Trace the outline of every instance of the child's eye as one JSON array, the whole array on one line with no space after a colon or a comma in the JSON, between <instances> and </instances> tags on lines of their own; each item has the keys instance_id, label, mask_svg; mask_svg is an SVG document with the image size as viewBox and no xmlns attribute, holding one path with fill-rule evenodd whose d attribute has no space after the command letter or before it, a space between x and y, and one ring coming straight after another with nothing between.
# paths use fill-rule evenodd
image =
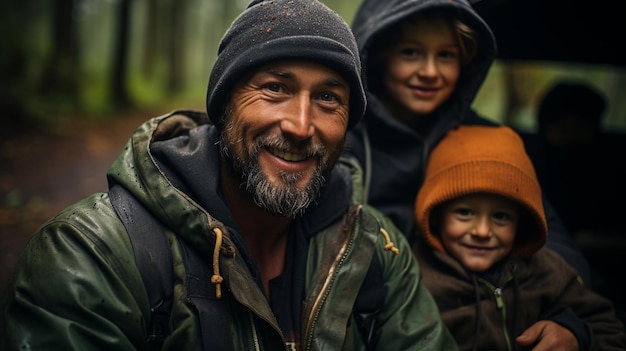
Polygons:
<instances>
[{"instance_id":1,"label":"child's eye","mask_svg":"<svg viewBox=\"0 0 626 351\"><path fill-rule=\"evenodd\" d=\"M511 217L508 213L502 212L498 213L495 213L493 214L493 218L498 221L507 221L511 220L512 216Z\"/></svg>"},{"instance_id":2,"label":"child's eye","mask_svg":"<svg viewBox=\"0 0 626 351\"><path fill-rule=\"evenodd\" d=\"M403 56L409 56L411 57L419 55L419 51L413 48L405 48L400 51Z\"/></svg>"},{"instance_id":3,"label":"child's eye","mask_svg":"<svg viewBox=\"0 0 626 351\"><path fill-rule=\"evenodd\" d=\"M438 56L445 59L454 59L458 58L458 53L454 51L447 51L447 50L439 53Z\"/></svg>"},{"instance_id":4,"label":"child's eye","mask_svg":"<svg viewBox=\"0 0 626 351\"><path fill-rule=\"evenodd\" d=\"M465 217L471 216L473 212L468 208L457 208L455 211L456 214L460 216Z\"/></svg>"}]
</instances>

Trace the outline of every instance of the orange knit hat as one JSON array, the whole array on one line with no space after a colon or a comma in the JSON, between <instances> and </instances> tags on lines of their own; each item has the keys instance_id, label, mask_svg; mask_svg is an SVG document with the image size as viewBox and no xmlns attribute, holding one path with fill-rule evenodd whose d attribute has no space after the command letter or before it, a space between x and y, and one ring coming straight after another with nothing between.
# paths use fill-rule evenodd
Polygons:
<instances>
[{"instance_id":1,"label":"orange knit hat","mask_svg":"<svg viewBox=\"0 0 626 351\"><path fill-rule=\"evenodd\" d=\"M429 244L438 251L445 252L440 239L431 232L430 216L434 207L449 200L473 193L489 193L503 196L519 203L529 212L532 223L522 224L523 231L518 230L516 242L511 255L518 257L528 257L544 245L547 237L547 224L543 207L541 190L531 161L525 151L523 142L516 132L505 126L462 126L449 132L435 148L430 155L424 183L419 192L416 201L415 212L419 230Z\"/></svg>"}]
</instances>

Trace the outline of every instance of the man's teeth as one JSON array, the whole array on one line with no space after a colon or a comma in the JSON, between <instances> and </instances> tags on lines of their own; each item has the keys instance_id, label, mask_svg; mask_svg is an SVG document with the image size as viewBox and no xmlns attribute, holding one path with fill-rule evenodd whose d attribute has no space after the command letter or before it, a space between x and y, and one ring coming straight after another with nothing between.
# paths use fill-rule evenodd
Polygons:
<instances>
[{"instance_id":1,"label":"man's teeth","mask_svg":"<svg viewBox=\"0 0 626 351\"><path fill-rule=\"evenodd\" d=\"M290 161L301 161L307 158L305 156L301 154L291 153L283 151L273 150L273 154L278 157L285 160Z\"/></svg>"}]
</instances>

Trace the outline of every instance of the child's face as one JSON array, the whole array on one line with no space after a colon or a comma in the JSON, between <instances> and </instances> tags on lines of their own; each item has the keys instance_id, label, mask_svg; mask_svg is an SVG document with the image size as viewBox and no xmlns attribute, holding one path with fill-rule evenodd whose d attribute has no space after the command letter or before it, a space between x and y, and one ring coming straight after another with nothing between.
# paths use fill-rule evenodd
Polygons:
<instances>
[{"instance_id":1,"label":"child's face","mask_svg":"<svg viewBox=\"0 0 626 351\"><path fill-rule=\"evenodd\" d=\"M520 213L520 206L513 201L497 195L489 194L471 194L448 202L442 205L442 215L440 225L440 236L443 244L449 254L454 257L470 271L481 272L486 270L509 254L513 246Z\"/></svg>"},{"instance_id":2,"label":"child's face","mask_svg":"<svg viewBox=\"0 0 626 351\"><path fill-rule=\"evenodd\" d=\"M460 48L453 31L452 25L442 19L434 19L432 20L421 20L415 23L405 21L402 27L403 31L402 39L390 49L387 58L383 81L391 102L401 105L391 109L396 110L401 109L406 111L409 116L430 114L452 94L459 78L461 67Z\"/></svg>"}]
</instances>

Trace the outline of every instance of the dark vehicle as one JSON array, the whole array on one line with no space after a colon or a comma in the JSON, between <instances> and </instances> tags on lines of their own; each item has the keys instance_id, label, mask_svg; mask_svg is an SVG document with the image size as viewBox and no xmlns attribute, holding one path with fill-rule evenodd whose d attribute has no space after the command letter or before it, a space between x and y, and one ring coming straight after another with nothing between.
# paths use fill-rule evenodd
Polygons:
<instances>
[{"instance_id":1,"label":"dark vehicle","mask_svg":"<svg viewBox=\"0 0 626 351\"><path fill-rule=\"evenodd\" d=\"M618 42L626 30L626 1L604 0L591 1L581 0L469 0L476 10L492 28L498 45L498 58L477 99L475 106L478 111L513 127L525 138L529 152L545 158L556 155L560 159L553 162L549 171L538 166L537 173L545 172L561 187L563 199L551 199L556 204L560 201L568 210L557 210L589 260L593 272L592 288L613 300L621 319L626 322L626 290L621 283L622 267L626 266L626 231L622 221L626 200L626 98L626 53ZM585 84L605 97L605 108L602 112L599 134L592 144L576 141L566 147L564 141L553 150L546 149L545 143L539 142L537 118L543 97L559 82L573 82ZM563 108L577 104L578 115L591 109L592 101L578 102L576 94L562 99ZM562 122L556 129L562 140L578 140L569 136L578 127ZM545 193L553 190L543 184ZM571 117L571 122L575 124L577 117Z\"/></svg>"}]
</instances>

